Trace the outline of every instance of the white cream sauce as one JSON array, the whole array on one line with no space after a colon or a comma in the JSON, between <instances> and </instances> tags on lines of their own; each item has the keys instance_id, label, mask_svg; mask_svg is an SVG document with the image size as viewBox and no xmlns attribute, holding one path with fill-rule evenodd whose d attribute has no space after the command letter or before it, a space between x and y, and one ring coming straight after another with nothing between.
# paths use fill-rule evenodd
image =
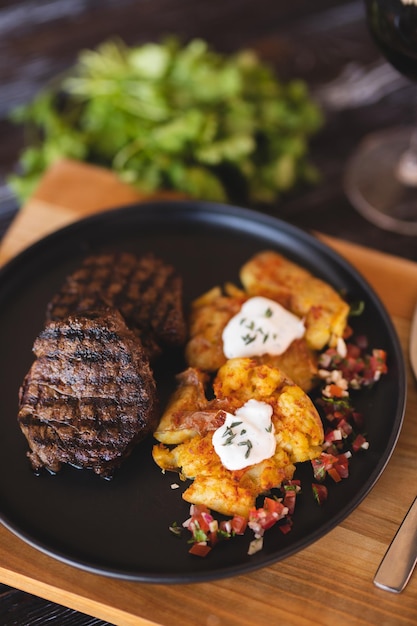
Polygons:
<instances>
[{"instance_id":1,"label":"white cream sauce","mask_svg":"<svg viewBox=\"0 0 417 626\"><path fill-rule=\"evenodd\" d=\"M275 453L276 445L274 426L272 420L273 409L269 404L252 399L236 410L235 415L227 413L225 423L214 432L212 440L214 448L225 468L229 470L239 470L271 457Z\"/></svg>"},{"instance_id":2,"label":"white cream sauce","mask_svg":"<svg viewBox=\"0 0 417 626\"><path fill-rule=\"evenodd\" d=\"M294 340L303 336L306 329L302 320L276 302L265 297L257 296L251 298L244 303L239 312L228 323L222 333L224 355L228 358L260 356L264 354L277 355L284 353Z\"/></svg>"}]
</instances>

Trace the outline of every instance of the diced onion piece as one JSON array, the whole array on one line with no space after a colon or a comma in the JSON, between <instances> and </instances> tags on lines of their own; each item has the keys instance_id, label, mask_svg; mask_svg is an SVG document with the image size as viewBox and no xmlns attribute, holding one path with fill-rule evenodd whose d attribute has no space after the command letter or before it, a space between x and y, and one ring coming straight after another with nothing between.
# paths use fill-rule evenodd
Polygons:
<instances>
[{"instance_id":1,"label":"diced onion piece","mask_svg":"<svg viewBox=\"0 0 417 626\"><path fill-rule=\"evenodd\" d=\"M249 547L247 554L252 555L262 550L263 546L263 536L256 538L250 542Z\"/></svg>"}]
</instances>

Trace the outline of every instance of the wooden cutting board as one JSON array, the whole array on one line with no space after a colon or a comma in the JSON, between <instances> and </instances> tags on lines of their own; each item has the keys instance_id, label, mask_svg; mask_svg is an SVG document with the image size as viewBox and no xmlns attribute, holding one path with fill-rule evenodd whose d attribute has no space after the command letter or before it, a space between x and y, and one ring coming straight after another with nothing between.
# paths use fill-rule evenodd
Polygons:
<instances>
[{"instance_id":1,"label":"wooden cutting board","mask_svg":"<svg viewBox=\"0 0 417 626\"><path fill-rule=\"evenodd\" d=\"M154 585L123 581L91 574L52 559L26 544L4 528L0 526L0 581L121 626L136 625L193 626L196 622L205 626L269 626L281 623L290 626L349 624L415 625L417 621L417 573L411 580L405 591L397 596L374 587L372 580L381 558L414 497L417 487L417 393L415 383L409 371L407 409L403 429L394 453L380 480L364 501L342 524L308 548L272 566L250 574L214 582L185 585ZM113 174L103 169L63 160L47 172L35 194L20 211L0 247L0 263L4 263L33 242L60 227L89 214L150 198L117 181ZM378 293L393 319L405 352L407 348L411 315L417 299L417 264L317 234L357 267Z\"/></svg>"}]
</instances>

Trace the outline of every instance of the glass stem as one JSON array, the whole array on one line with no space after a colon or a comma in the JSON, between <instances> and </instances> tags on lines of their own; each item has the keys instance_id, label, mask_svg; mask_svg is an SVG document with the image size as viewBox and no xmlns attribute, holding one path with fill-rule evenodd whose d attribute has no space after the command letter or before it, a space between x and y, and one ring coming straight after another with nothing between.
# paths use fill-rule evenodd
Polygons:
<instances>
[{"instance_id":1,"label":"glass stem","mask_svg":"<svg viewBox=\"0 0 417 626\"><path fill-rule=\"evenodd\" d=\"M408 186L417 187L417 129L411 133L409 147L400 158L396 171L396 176L401 183Z\"/></svg>"}]
</instances>

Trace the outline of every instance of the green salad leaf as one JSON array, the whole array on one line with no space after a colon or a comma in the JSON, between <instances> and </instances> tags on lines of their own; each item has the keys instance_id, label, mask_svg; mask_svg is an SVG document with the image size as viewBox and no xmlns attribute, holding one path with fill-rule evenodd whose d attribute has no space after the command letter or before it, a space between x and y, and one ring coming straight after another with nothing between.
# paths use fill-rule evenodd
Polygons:
<instances>
[{"instance_id":1,"label":"green salad leaf","mask_svg":"<svg viewBox=\"0 0 417 626\"><path fill-rule=\"evenodd\" d=\"M301 181L314 181L318 174L308 159L309 139L322 125L322 114L309 95L306 85L298 79L282 84L270 68L260 61L253 51L248 50L232 55L223 55L212 50L205 41L196 39L183 46L175 37L159 43L150 43L130 48L120 41L111 40L94 49L81 52L75 65L63 76L56 79L31 102L12 111L12 121L25 126L27 143L19 161L18 172L7 180L21 201L28 197L44 171L58 158L71 158L109 167L125 181L144 191L171 189L199 198L216 201L231 201L237 196L250 202L271 202Z\"/></svg>"}]
</instances>

